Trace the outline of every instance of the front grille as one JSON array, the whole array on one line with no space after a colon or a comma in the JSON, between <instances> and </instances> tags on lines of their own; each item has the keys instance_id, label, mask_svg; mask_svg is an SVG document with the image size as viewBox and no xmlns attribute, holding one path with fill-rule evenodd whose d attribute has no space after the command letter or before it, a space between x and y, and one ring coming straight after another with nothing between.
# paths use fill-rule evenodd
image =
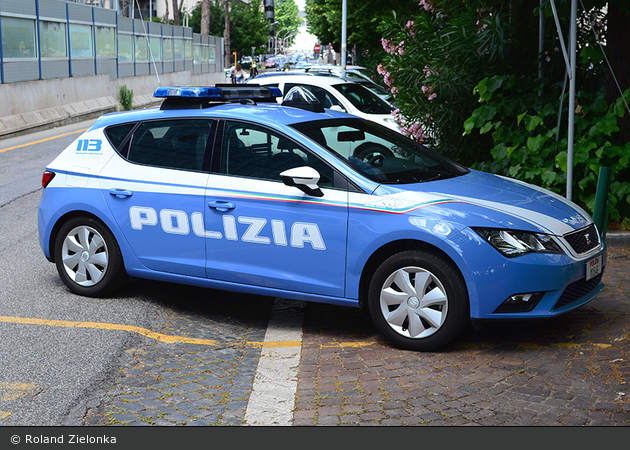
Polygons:
<instances>
[{"instance_id":1,"label":"front grille","mask_svg":"<svg viewBox=\"0 0 630 450\"><path fill-rule=\"evenodd\" d=\"M566 288L554 306L553 310L560 308L580 300L594 290L599 284L603 276L603 272L588 281L584 278L573 283L566 287Z\"/></svg>"},{"instance_id":2,"label":"front grille","mask_svg":"<svg viewBox=\"0 0 630 450\"><path fill-rule=\"evenodd\" d=\"M598 233L594 223L579 230L564 235L563 238L568 242L575 252L579 255L583 254L597 247L600 242Z\"/></svg>"}]
</instances>

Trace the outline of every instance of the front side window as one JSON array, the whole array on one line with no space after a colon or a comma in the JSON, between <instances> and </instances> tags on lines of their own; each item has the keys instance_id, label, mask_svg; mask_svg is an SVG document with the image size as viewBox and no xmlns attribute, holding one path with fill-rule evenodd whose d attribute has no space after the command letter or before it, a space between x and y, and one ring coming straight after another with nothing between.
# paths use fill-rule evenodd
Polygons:
<instances>
[{"instance_id":1,"label":"front side window","mask_svg":"<svg viewBox=\"0 0 630 450\"><path fill-rule=\"evenodd\" d=\"M201 171L203 169L207 143L211 132L212 120L190 119L152 121L143 123L137 128L132 137L127 158L129 161L141 164L177 169Z\"/></svg>"},{"instance_id":2,"label":"front side window","mask_svg":"<svg viewBox=\"0 0 630 450\"><path fill-rule=\"evenodd\" d=\"M255 125L238 122L227 122L225 127L221 163L221 173L229 175L248 177L277 181L281 181L280 173L291 168L309 166L317 170L320 174L320 187L332 187L334 177L332 169L294 141L271 130Z\"/></svg>"},{"instance_id":3,"label":"front side window","mask_svg":"<svg viewBox=\"0 0 630 450\"><path fill-rule=\"evenodd\" d=\"M364 176L373 181L385 184L396 184L415 183L454 177L468 173L468 169L453 162L413 140L373 122L361 119L348 119L341 121L334 119L312 122L308 122L292 125L296 129L320 144Z\"/></svg>"}]
</instances>

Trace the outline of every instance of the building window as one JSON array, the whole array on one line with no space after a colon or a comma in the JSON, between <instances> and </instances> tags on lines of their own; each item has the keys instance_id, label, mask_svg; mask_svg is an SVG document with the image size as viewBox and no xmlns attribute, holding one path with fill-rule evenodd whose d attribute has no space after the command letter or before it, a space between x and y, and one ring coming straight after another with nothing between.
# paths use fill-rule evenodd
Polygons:
<instances>
[{"instance_id":1,"label":"building window","mask_svg":"<svg viewBox=\"0 0 630 450\"><path fill-rule=\"evenodd\" d=\"M93 57L92 34L92 26L88 25L76 24L71 23L69 27L70 37L70 53L72 58L89 57Z\"/></svg>"},{"instance_id":2,"label":"building window","mask_svg":"<svg viewBox=\"0 0 630 450\"><path fill-rule=\"evenodd\" d=\"M118 34L118 62L133 62L133 48L132 41L133 36L128 34Z\"/></svg>"},{"instance_id":3,"label":"building window","mask_svg":"<svg viewBox=\"0 0 630 450\"><path fill-rule=\"evenodd\" d=\"M115 40L115 28L100 26L96 26L96 52L97 56L104 57L116 57Z\"/></svg>"},{"instance_id":4,"label":"building window","mask_svg":"<svg viewBox=\"0 0 630 450\"><path fill-rule=\"evenodd\" d=\"M182 60L184 56L184 52L183 45L184 44L183 39L173 39L173 47L174 59L177 60Z\"/></svg>"},{"instance_id":5,"label":"building window","mask_svg":"<svg viewBox=\"0 0 630 450\"><path fill-rule=\"evenodd\" d=\"M67 47L66 24L58 22L40 21L39 24L40 40L41 56L45 58L47 57L54 58L67 58Z\"/></svg>"},{"instance_id":6,"label":"building window","mask_svg":"<svg viewBox=\"0 0 630 450\"><path fill-rule=\"evenodd\" d=\"M37 58L36 39L35 20L2 16L2 49L4 58Z\"/></svg>"},{"instance_id":7,"label":"building window","mask_svg":"<svg viewBox=\"0 0 630 450\"><path fill-rule=\"evenodd\" d=\"M148 44L146 36L140 36L136 35L135 38L135 45L134 49L135 59L136 62L148 62Z\"/></svg>"},{"instance_id":8,"label":"building window","mask_svg":"<svg viewBox=\"0 0 630 450\"><path fill-rule=\"evenodd\" d=\"M173 60L173 39L171 38L164 38L163 41L164 59L165 61L169 61Z\"/></svg>"},{"instance_id":9,"label":"building window","mask_svg":"<svg viewBox=\"0 0 630 450\"><path fill-rule=\"evenodd\" d=\"M151 48L151 58L155 61L162 61L162 38L159 36L149 36L149 45Z\"/></svg>"}]
</instances>

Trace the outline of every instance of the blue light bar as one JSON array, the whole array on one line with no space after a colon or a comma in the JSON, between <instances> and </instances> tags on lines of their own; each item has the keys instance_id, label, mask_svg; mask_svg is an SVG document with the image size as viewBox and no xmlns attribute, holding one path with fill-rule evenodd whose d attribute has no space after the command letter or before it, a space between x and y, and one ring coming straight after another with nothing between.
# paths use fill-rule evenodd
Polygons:
<instances>
[{"instance_id":1,"label":"blue light bar","mask_svg":"<svg viewBox=\"0 0 630 450\"><path fill-rule=\"evenodd\" d=\"M154 97L161 98L196 98L221 99L224 97L218 88L212 87L158 87L154 93Z\"/></svg>"},{"instance_id":2,"label":"blue light bar","mask_svg":"<svg viewBox=\"0 0 630 450\"><path fill-rule=\"evenodd\" d=\"M241 85L221 84L214 87L160 87L156 89L153 96L158 98L173 99L205 99L213 101L219 101L242 100L246 99L255 100L267 100L274 99L278 97L282 97L282 93L280 89L276 87L267 87L256 85Z\"/></svg>"}]
</instances>

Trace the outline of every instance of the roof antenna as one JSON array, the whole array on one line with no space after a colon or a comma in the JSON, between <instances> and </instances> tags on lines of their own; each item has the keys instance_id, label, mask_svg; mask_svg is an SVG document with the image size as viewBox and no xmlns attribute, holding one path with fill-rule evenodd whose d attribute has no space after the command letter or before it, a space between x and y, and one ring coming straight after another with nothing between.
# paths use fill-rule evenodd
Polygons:
<instances>
[{"instance_id":1,"label":"roof antenna","mask_svg":"<svg viewBox=\"0 0 630 450\"><path fill-rule=\"evenodd\" d=\"M143 26L144 31L147 41L147 45L150 58L151 62L153 65L158 84L158 86L161 86L161 83L154 58L149 40L149 38L146 22L142 16L142 14L139 3L139 0L135 0L140 16Z\"/></svg>"}]
</instances>

